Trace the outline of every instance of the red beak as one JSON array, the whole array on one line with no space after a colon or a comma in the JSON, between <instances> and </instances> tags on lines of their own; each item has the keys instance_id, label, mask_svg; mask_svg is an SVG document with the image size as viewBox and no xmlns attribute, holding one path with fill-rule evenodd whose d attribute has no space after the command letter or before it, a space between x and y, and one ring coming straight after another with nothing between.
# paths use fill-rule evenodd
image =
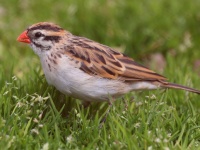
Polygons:
<instances>
[{"instance_id":1,"label":"red beak","mask_svg":"<svg viewBox=\"0 0 200 150\"><path fill-rule=\"evenodd\" d=\"M27 43L31 43L30 39L27 35L27 30L25 31L22 33L21 33L17 39L17 41Z\"/></svg>"}]
</instances>

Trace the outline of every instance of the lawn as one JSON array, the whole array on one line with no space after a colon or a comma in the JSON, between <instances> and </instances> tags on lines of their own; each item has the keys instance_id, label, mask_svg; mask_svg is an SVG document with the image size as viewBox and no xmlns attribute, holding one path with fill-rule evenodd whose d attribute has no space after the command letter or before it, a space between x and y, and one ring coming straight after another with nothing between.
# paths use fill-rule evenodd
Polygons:
<instances>
[{"instance_id":1,"label":"lawn","mask_svg":"<svg viewBox=\"0 0 200 150\"><path fill-rule=\"evenodd\" d=\"M148 150L159 149L167 150L172 149L200 149L200 95L177 90L165 90L143 91L128 93L122 98L117 99L112 106L105 122L100 123L109 107L107 103L94 103L87 108L84 108L79 100L64 96L53 87L49 86L46 81L41 68L39 59L27 45L17 42L16 39L21 32L34 23L44 21L54 22L64 28L76 35L83 36L107 45L125 53L142 64L166 76L170 81L195 88L200 90L200 29L199 25L200 21L200 3L196 0L191 1L155 0L150 1L142 0L138 1L128 0L124 1L120 0L101 0L97 1L93 0L75 0L61 1L45 0L41 1L37 0L32 1L24 0L0 0L0 119L0 149L42 149L42 150L53 149L144 149Z\"/></svg>"}]
</instances>

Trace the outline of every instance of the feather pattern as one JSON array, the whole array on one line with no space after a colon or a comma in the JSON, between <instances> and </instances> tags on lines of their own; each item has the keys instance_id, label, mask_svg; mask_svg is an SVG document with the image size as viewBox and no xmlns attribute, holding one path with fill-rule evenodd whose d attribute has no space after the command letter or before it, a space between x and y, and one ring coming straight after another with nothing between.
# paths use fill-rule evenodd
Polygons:
<instances>
[{"instance_id":1,"label":"feather pattern","mask_svg":"<svg viewBox=\"0 0 200 150\"><path fill-rule=\"evenodd\" d=\"M74 37L69 39L68 43L71 43L66 46L65 47L65 54L71 57L75 60L80 62L80 69L87 73L91 75L96 75L102 77L102 78L115 79L131 82L132 81L138 81L142 80L151 81L164 81L167 79L166 78L143 66L139 64L132 59L119 52L118 52L107 46L98 43L88 39L81 37L74 36Z\"/></svg>"}]
</instances>

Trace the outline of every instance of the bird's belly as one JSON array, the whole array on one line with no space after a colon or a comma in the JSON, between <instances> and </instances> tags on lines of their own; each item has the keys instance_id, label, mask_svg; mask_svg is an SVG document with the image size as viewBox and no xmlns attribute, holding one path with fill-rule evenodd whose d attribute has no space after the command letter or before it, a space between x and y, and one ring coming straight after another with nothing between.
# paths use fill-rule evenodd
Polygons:
<instances>
[{"instance_id":1,"label":"bird's belly","mask_svg":"<svg viewBox=\"0 0 200 150\"><path fill-rule=\"evenodd\" d=\"M124 94L125 93L120 90L121 89L123 88L119 88L120 83L114 81L114 82L108 79L106 79L90 76L87 78L82 77L84 76L75 76L78 78L74 78L74 77L66 79L60 78L53 84L57 89L65 94L81 100L90 101L107 101L114 96L115 98L115 96Z\"/></svg>"},{"instance_id":2,"label":"bird's belly","mask_svg":"<svg viewBox=\"0 0 200 150\"><path fill-rule=\"evenodd\" d=\"M90 101L107 101L112 98L120 96L129 91L126 84L125 84L121 81L116 80L112 80L89 75L77 68L73 68L73 70L59 69L52 71L54 72L47 70L43 69L48 83L56 87L56 89L65 94L81 100Z\"/></svg>"}]
</instances>

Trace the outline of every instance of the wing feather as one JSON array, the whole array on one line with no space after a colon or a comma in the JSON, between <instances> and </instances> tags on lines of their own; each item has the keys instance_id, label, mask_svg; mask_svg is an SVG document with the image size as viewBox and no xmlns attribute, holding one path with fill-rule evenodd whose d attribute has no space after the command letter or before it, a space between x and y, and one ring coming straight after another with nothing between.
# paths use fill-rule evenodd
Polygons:
<instances>
[{"instance_id":1,"label":"wing feather","mask_svg":"<svg viewBox=\"0 0 200 150\"><path fill-rule=\"evenodd\" d=\"M103 78L116 79L127 81L138 81L143 80L156 81L154 80L164 81L167 79L166 78L143 66L134 61L133 59L128 57L121 53L114 50L109 47L90 40L82 37L73 36L70 40L71 45L69 45L65 46L65 53L72 57L75 60L80 62L80 69L89 74L93 75L97 75L103 77Z\"/></svg>"}]
</instances>

